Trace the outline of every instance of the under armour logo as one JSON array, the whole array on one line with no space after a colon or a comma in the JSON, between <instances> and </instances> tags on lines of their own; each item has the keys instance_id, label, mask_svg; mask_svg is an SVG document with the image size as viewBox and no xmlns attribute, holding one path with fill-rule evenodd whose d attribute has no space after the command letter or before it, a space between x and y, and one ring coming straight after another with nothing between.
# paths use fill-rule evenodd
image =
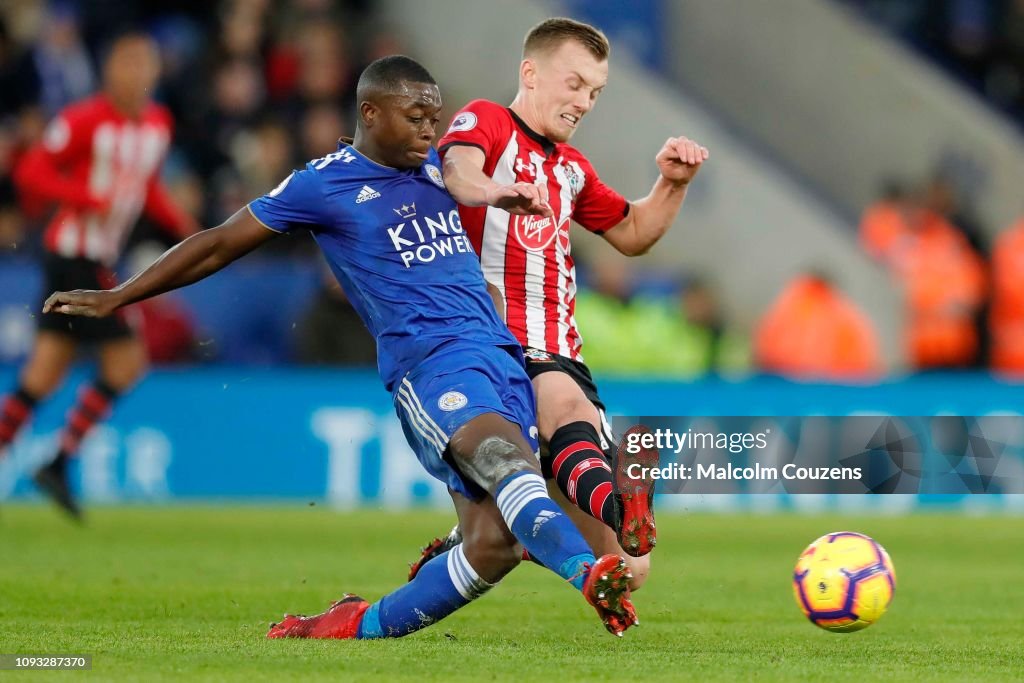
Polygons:
<instances>
[{"instance_id":1,"label":"under armour logo","mask_svg":"<svg viewBox=\"0 0 1024 683\"><path fill-rule=\"evenodd\" d=\"M521 158L516 158L515 168L516 172L521 174L524 173L529 175L532 177L536 177L536 172L532 164L525 164Z\"/></svg>"}]
</instances>

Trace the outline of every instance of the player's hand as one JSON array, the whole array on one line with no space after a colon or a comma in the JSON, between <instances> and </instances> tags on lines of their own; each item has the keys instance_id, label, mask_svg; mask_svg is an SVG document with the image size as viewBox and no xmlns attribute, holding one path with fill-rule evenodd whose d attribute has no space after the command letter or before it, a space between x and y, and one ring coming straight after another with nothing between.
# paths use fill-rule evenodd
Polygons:
<instances>
[{"instance_id":1,"label":"player's hand","mask_svg":"<svg viewBox=\"0 0 1024 683\"><path fill-rule=\"evenodd\" d=\"M703 162L708 159L709 153L707 149L696 142L681 136L668 139L656 157L656 162L662 175L665 179L678 185L686 185L695 177Z\"/></svg>"},{"instance_id":2,"label":"player's hand","mask_svg":"<svg viewBox=\"0 0 1024 683\"><path fill-rule=\"evenodd\" d=\"M529 183L517 183L508 185L495 185L490 187L485 194L486 205L502 209L516 215L538 215L552 218L554 214L548 202L548 195L546 187Z\"/></svg>"},{"instance_id":3,"label":"player's hand","mask_svg":"<svg viewBox=\"0 0 1024 683\"><path fill-rule=\"evenodd\" d=\"M120 297L116 292L105 290L75 290L70 292L55 292L46 299L43 306L43 313L55 313L88 317L106 317L115 311L120 305Z\"/></svg>"}]
</instances>

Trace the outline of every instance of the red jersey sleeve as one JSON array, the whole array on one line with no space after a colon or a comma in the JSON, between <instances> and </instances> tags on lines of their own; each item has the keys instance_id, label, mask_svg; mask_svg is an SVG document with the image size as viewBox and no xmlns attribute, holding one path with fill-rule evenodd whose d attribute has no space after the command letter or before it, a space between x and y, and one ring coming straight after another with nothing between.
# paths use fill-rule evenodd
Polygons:
<instances>
[{"instance_id":1,"label":"red jersey sleeve","mask_svg":"<svg viewBox=\"0 0 1024 683\"><path fill-rule=\"evenodd\" d=\"M90 102L68 106L50 122L45 130L39 145L55 164L65 166L91 153L93 132L97 123L94 105Z\"/></svg>"},{"instance_id":2,"label":"red jersey sleeve","mask_svg":"<svg viewBox=\"0 0 1024 683\"><path fill-rule=\"evenodd\" d=\"M573 163L580 165L578 171L582 171L582 188L577 196L572 217L576 222L589 231L600 234L622 222L629 212L630 204L622 195L609 186L602 182L593 166L584 157Z\"/></svg>"},{"instance_id":3,"label":"red jersey sleeve","mask_svg":"<svg viewBox=\"0 0 1024 683\"><path fill-rule=\"evenodd\" d=\"M92 196L86 183L72 178L72 170L75 164L90 154L92 135L96 122L92 108L84 105L71 105L49 123L41 140L30 148L21 158L15 172L14 179L20 190L31 200L58 201L85 208L97 208L103 205L102 199Z\"/></svg>"},{"instance_id":4,"label":"red jersey sleeve","mask_svg":"<svg viewBox=\"0 0 1024 683\"><path fill-rule=\"evenodd\" d=\"M504 106L485 100L474 100L456 113L447 131L438 144L438 151L443 160L446 150L457 145L467 145L477 147L483 151L487 159L485 171L492 167L504 148L513 131L512 117Z\"/></svg>"}]
</instances>

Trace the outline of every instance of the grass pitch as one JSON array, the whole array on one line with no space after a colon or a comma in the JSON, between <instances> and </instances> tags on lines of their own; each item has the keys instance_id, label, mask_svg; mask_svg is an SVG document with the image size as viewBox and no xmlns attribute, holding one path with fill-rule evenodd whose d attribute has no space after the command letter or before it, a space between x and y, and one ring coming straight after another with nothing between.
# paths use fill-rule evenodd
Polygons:
<instances>
[{"instance_id":1,"label":"grass pitch","mask_svg":"<svg viewBox=\"0 0 1024 683\"><path fill-rule=\"evenodd\" d=\"M484 598L436 626L401 640L362 642L266 641L267 624L286 611L319 612L346 590L374 599L404 580L406 566L422 543L450 527L452 515L441 513L340 513L317 507L243 508L94 508L86 528L77 528L43 505L19 505L0 508L0 654L92 654L92 672L1 672L4 680L87 677L103 680L440 680L654 681L659 680L1020 680L1024 666L1024 518L929 515L902 517L695 515L661 515L651 582L634 597L643 625L619 640L607 634L578 594L539 567L524 565ZM791 596L790 577L797 555L814 537L846 528L876 537L890 551L899 577L896 598L886 617L866 631L845 635L825 633L804 620Z\"/></svg>"}]
</instances>

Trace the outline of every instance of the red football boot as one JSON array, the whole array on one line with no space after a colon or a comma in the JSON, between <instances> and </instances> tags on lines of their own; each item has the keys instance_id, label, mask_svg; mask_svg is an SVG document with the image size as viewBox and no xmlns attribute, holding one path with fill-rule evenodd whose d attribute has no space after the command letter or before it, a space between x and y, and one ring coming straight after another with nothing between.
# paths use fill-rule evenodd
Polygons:
<instances>
[{"instance_id":1,"label":"red football boot","mask_svg":"<svg viewBox=\"0 0 1024 683\"><path fill-rule=\"evenodd\" d=\"M328 610L321 614L313 616L288 615L279 623L272 624L266 638L280 638L348 639L355 638L364 612L370 607L370 603L355 595L345 594L341 600L334 602Z\"/></svg>"},{"instance_id":2,"label":"red football boot","mask_svg":"<svg viewBox=\"0 0 1024 683\"><path fill-rule=\"evenodd\" d=\"M445 538L435 538L422 549L420 556L415 562L410 564L407 581L411 582L426 563L443 553L453 548L463 541L461 529L457 524ZM521 559L543 566L537 559L532 557L524 548Z\"/></svg>"},{"instance_id":3,"label":"red football boot","mask_svg":"<svg viewBox=\"0 0 1024 683\"><path fill-rule=\"evenodd\" d=\"M651 433L648 427L637 425L628 430L620 443L614 465L615 487L613 497L616 513L616 532L618 541L623 550L631 556L640 557L650 553L658 542L654 514L654 500L655 478L648 476L634 478L629 476L629 465L639 464L641 469L633 468L634 475L642 472L642 468L657 468L659 464L659 451L655 448L638 448L638 453L627 452L627 438L634 433Z\"/></svg>"},{"instance_id":4,"label":"red football boot","mask_svg":"<svg viewBox=\"0 0 1024 683\"><path fill-rule=\"evenodd\" d=\"M624 631L631 626L640 624L630 599L629 580L632 576L623 558L609 553L598 559L590 569L582 591L585 598L596 610L607 630L614 635L621 637Z\"/></svg>"},{"instance_id":5,"label":"red football boot","mask_svg":"<svg viewBox=\"0 0 1024 683\"><path fill-rule=\"evenodd\" d=\"M420 556L410 567L407 580L411 582L426 563L441 554L451 549L462 542L462 535L460 526L456 525L445 538L435 538L422 549Z\"/></svg>"}]
</instances>

